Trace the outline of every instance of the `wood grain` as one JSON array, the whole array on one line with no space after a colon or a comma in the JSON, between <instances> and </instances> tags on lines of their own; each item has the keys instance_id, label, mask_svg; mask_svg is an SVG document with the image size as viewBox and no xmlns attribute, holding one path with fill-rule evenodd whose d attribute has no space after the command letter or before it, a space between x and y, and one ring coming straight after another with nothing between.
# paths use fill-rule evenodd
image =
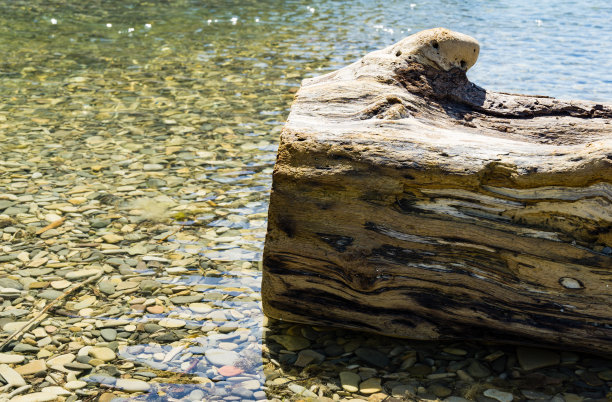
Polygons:
<instances>
[{"instance_id":1,"label":"wood grain","mask_svg":"<svg viewBox=\"0 0 612 402\"><path fill-rule=\"evenodd\" d=\"M465 71L476 61L467 57L479 46L473 39L441 28L419 33L333 73L305 81L298 93L282 135L275 167L264 256L263 301L265 313L277 319L350 328L415 339L466 339L558 345L612 355L612 107L608 104L489 92L468 81Z\"/></svg>"}]
</instances>

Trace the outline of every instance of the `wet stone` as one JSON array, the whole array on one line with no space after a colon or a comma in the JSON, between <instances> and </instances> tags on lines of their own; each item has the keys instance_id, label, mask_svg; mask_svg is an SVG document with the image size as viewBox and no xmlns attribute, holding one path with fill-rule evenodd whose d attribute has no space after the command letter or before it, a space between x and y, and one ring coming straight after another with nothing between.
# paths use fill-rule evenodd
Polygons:
<instances>
[{"instance_id":1,"label":"wet stone","mask_svg":"<svg viewBox=\"0 0 612 402\"><path fill-rule=\"evenodd\" d=\"M467 372L471 377L480 379L481 378L485 378L491 375L491 371L483 364L478 361L474 360L467 368Z\"/></svg>"},{"instance_id":2,"label":"wet stone","mask_svg":"<svg viewBox=\"0 0 612 402\"><path fill-rule=\"evenodd\" d=\"M560 364L560 355L556 352L545 349L541 349L522 347L517 347L517 357L522 369L528 371L556 365Z\"/></svg>"},{"instance_id":3,"label":"wet stone","mask_svg":"<svg viewBox=\"0 0 612 402\"><path fill-rule=\"evenodd\" d=\"M357 374L352 372L344 371L339 373L341 385L343 389L349 392L357 392L359 389L359 384L361 381L361 377Z\"/></svg>"},{"instance_id":4,"label":"wet stone","mask_svg":"<svg viewBox=\"0 0 612 402\"><path fill-rule=\"evenodd\" d=\"M513 394L495 389L488 389L483 392L484 396L494 399L500 402L509 402L513 401L514 397Z\"/></svg>"},{"instance_id":5,"label":"wet stone","mask_svg":"<svg viewBox=\"0 0 612 402\"><path fill-rule=\"evenodd\" d=\"M185 304L197 302L203 299L205 297L204 296L200 294L195 294L197 295L182 296L178 296L170 298L170 301L175 304Z\"/></svg>"},{"instance_id":6,"label":"wet stone","mask_svg":"<svg viewBox=\"0 0 612 402\"><path fill-rule=\"evenodd\" d=\"M115 329L111 328L105 328L100 331L100 335L101 335L103 339L110 342L115 340L117 336L117 332Z\"/></svg>"},{"instance_id":7,"label":"wet stone","mask_svg":"<svg viewBox=\"0 0 612 402\"><path fill-rule=\"evenodd\" d=\"M383 353L377 350L368 348L358 348L354 353L360 358L364 361L377 367L384 368L389 365L389 360L387 356Z\"/></svg>"},{"instance_id":8,"label":"wet stone","mask_svg":"<svg viewBox=\"0 0 612 402\"><path fill-rule=\"evenodd\" d=\"M63 294L63 292L56 290L51 289L47 289L39 293L37 296L43 299L51 300L55 300Z\"/></svg>"}]
</instances>

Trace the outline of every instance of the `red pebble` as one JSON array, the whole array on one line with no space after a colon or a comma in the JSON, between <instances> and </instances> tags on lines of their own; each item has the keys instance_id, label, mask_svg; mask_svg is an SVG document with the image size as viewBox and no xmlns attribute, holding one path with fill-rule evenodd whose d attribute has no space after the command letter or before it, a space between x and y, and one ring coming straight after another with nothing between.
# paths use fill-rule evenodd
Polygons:
<instances>
[{"instance_id":1,"label":"red pebble","mask_svg":"<svg viewBox=\"0 0 612 402\"><path fill-rule=\"evenodd\" d=\"M163 306L157 305L153 305L155 306L150 306L146 308L147 311L152 314L160 314L164 312L164 310Z\"/></svg>"},{"instance_id":2,"label":"red pebble","mask_svg":"<svg viewBox=\"0 0 612 402\"><path fill-rule=\"evenodd\" d=\"M227 365L222 367L218 370L219 374L220 374L226 377L230 377L238 375L244 372L243 371L243 370L237 367L233 366L227 366Z\"/></svg>"}]
</instances>

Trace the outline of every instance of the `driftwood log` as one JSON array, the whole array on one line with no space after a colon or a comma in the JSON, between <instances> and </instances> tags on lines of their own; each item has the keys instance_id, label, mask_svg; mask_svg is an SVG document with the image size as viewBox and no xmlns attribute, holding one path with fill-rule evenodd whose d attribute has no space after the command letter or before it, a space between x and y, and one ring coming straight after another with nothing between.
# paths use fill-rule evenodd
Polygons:
<instances>
[{"instance_id":1,"label":"driftwood log","mask_svg":"<svg viewBox=\"0 0 612 402\"><path fill-rule=\"evenodd\" d=\"M550 344L608 354L612 353L612 105L486 91L468 80L465 73L476 61L480 47L472 37L442 29L434 29L415 34L383 50L370 53L357 62L335 72L303 81L282 134L274 174L264 255L263 304L266 315L283 320L351 328L400 337L435 340L464 338L493 341Z\"/></svg>"}]
</instances>

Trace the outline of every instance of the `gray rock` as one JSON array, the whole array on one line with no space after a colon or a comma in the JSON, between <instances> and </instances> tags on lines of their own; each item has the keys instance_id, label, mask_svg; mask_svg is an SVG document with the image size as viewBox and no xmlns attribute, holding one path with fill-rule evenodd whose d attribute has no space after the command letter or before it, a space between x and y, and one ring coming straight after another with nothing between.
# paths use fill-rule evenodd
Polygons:
<instances>
[{"instance_id":1,"label":"gray rock","mask_svg":"<svg viewBox=\"0 0 612 402\"><path fill-rule=\"evenodd\" d=\"M148 323L144 325L144 328L145 332L149 333L153 333L164 329L163 327L157 324L152 323Z\"/></svg>"},{"instance_id":2,"label":"gray rock","mask_svg":"<svg viewBox=\"0 0 612 402\"><path fill-rule=\"evenodd\" d=\"M234 365L239 359L238 353L221 349L212 348L205 351L205 355L208 361L212 364L219 367L229 365Z\"/></svg>"},{"instance_id":3,"label":"gray rock","mask_svg":"<svg viewBox=\"0 0 612 402\"><path fill-rule=\"evenodd\" d=\"M384 368L388 366L389 360L387 356L383 353L379 351L374 349L364 348L358 348L354 352L358 357L364 361L377 367Z\"/></svg>"},{"instance_id":4,"label":"gray rock","mask_svg":"<svg viewBox=\"0 0 612 402\"><path fill-rule=\"evenodd\" d=\"M20 290L23 289L23 285L19 282L15 280L8 278L0 278L0 287L5 288L11 288Z\"/></svg>"},{"instance_id":5,"label":"gray rock","mask_svg":"<svg viewBox=\"0 0 612 402\"><path fill-rule=\"evenodd\" d=\"M115 293L115 287L114 283L108 280L102 280L98 285L98 289L103 293L109 295Z\"/></svg>"},{"instance_id":6,"label":"gray rock","mask_svg":"<svg viewBox=\"0 0 612 402\"><path fill-rule=\"evenodd\" d=\"M193 390L189 395L187 398L188 400L193 401L201 401L203 400L205 395L203 391L201 390Z\"/></svg>"},{"instance_id":7,"label":"gray rock","mask_svg":"<svg viewBox=\"0 0 612 402\"><path fill-rule=\"evenodd\" d=\"M243 387L236 387L231 390L231 393L238 396L244 400L245 399L251 399L253 396L253 392Z\"/></svg>"},{"instance_id":8,"label":"gray rock","mask_svg":"<svg viewBox=\"0 0 612 402\"><path fill-rule=\"evenodd\" d=\"M94 220L93 220L90 226L93 228L104 228L108 226L111 222L111 220L109 219L96 219Z\"/></svg>"},{"instance_id":9,"label":"gray rock","mask_svg":"<svg viewBox=\"0 0 612 402\"><path fill-rule=\"evenodd\" d=\"M5 214L12 217L12 216L16 216L18 214L28 213L28 208L16 207L17 206L12 206L7 208L2 212Z\"/></svg>"},{"instance_id":10,"label":"gray rock","mask_svg":"<svg viewBox=\"0 0 612 402\"><path fill-rule=\"evenodd\" d=\"M37 295L40 299L41 298L49 300L54 300L56 299L63 294L63 292L51 289L48 289L41 292Z\"/></svg>"},{"instance_id":11,"label":"gray rock","mask_svg":"<svg viewBox=\"0 0 612 402\"><path fill-rule=\"evenodd\" d=\"M141 281L139 285L140 290L145 293L151 293L161 287L161 283L155 280L146 279L142 281Z\"/></svg>"},{"instance_id":12,"label":"gray rock","mask_svg":"<svg viewBox=\"0 0 612 402\"><path fill-rule=\"evenodd\" d=\"M483 378L487 377L491 375L491 371L484 365L478 361L474 360L467 368L467 373L468 371L469 375L475 378Z\"/></svg>"},{"instance_id":13,"label":"gray rock","mask_svg":"<svg viewBox=\"0 0 612 402\"><path fill-rule=\"evenodd\" d=\"M5 255L0 255L0 262L8 262L13 261L17 259L17 254L7 254Z\"/></svg>"},{"instance_id":14,"label":"gray rock","mask_svg":"<svg viewBox=\"0 0 612 402\"><path fill-rule=\"evenodd\" d=\"M14 352L29 353L37 353L40 349L40 348L28 344L18 343L13 349Z\"/></svg>"},{"instance_id":15,"label":"gray rock","mask_svg":"<svg viewBox=\"0 0 612 402\"><path fill-rule=\"evenodd\" d=\"M15 204L13 201L5 200L0 200L0 211L5 210L5 209L10 207L14 205Z\"/></svg>"},{"instance_id":16,"label":"gray rock","mask_svg":"<svg viewBox=\"0 0 612 402\"><path fill-rule=\"evenodd\" d=\"M59 230L55 229L50 229L39 235L41 239L48 239L60 235L61 233Z\"/></svg>"},{"instance_id":17,"label":"gray rock","mask_svg":"<svg viewBox=\"0 0 612 402\"><path fill-rule=\"evenodd\" d=\"M184 304L197 302L203 299L205 295L199 294L195 294L196 295L170 297L170 301L174 304Z\"/></svg>"},{"instance_id":18,"label":"gray rock","mask_svg":"<svg viewBox=\"0 0 612 402\"><path fill-rule=\"evenodd\" d=\"M105 328L100 331L100 334L104 340L110 342L115 340L117 336L117 332L115 329L111 328Z\"/></svg>"},{"instance_id":19,"label":"gray rock","mask_svg":"<svg viewBox=\"0 0 612 402\"><path fill-rule=\"evenodd\" d=\"M65 363L63 366L67 369L82 371L90 370L94 367L88 364L84 363L78 362L73 362Z\"/></svg>"}]
</instances>

